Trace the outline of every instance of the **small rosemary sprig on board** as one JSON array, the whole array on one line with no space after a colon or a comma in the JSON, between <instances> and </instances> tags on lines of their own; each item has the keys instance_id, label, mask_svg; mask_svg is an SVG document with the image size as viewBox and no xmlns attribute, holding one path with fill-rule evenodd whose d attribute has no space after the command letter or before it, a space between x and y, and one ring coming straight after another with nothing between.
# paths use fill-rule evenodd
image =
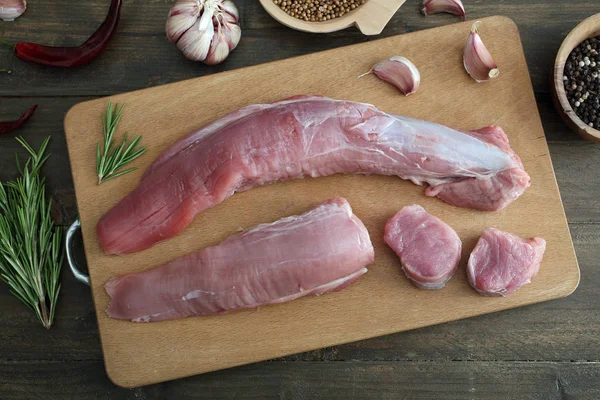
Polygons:
<instances>
[{"instance_id":1,"label":"small rosemary sprig on board","mask_svg":"<svg viewBox=\"0 0 600 400\"><path fill-rule=\"evenodd\" d=\"M44 140L37 153L23 138L17 138L20 144L26 149L30 156L23 169L17 161L20 175L16 180L0 184L0 278L10 286L11 292L34 312L44 327L49 328L53 323L57 300L60 290L59 278L63 257L62 246L62 230L54 225L50 213L52 201L45 198L45 179L40 176L40 169L48 158L45 153L50 137Z\"/></svg>"},{"instance_id":2,"label":"small rosemary sprig on board","mask_svg":"<svg viewBox=\"0 0 600 400\"><path fill-rule=\"evenodd\" d=\"M109 101L106 113L102 115L103 129L103 151L99 142L97 146L97 158L96 169L98 177L98 184L105 182L135 170L135 167L122 170L125 166L146 152L146 148L142 146L138 148L141 136L136 137L131 143L127 144L127 133L125 133L121 144L117 146L114 136L117 127L121 119L125 104L121 105L117 104L113 106L111 101Z\"/></svg>"}]
</instances>

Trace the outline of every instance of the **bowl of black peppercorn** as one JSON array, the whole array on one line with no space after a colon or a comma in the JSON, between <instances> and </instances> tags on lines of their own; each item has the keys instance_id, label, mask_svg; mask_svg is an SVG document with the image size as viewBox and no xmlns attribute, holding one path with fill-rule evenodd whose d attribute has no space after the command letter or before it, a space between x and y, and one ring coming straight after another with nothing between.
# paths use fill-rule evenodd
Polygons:
<instances>
[{"instance_id":1,"label":"bowl of black peppercorn","mask_svg":"<svg viewBox=\"0 0 600 400\"><path fill-rule=\"evenodd\" d=\"M555 63L553 77L553 99L557 109L564 121L575 131L588 140L600 142L600 13L583 21L570 32L563 42L558 52Z\"/></svg>"}]
</instances>

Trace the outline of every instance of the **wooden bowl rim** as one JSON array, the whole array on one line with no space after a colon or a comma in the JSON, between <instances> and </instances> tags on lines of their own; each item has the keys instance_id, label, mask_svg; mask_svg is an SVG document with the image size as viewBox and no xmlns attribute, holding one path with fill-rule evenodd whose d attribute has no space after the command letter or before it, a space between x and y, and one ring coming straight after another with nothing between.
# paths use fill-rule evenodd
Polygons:
<instances>
[{"instance_id":1,"label":"wooden bowl rim","mask_svg":"<svg viewBox=\"0 0 600 400\"><path fill-rule=\"evenodd\" d=\"M585 19L569 32L563 41L556 56L554 70L553 88L560 107L559 111L567 121L571 121L570 127L585 138L589 140L600 141L600 131L587 125L575 112L569 103L564 86L563 78L566 61L575 47L588 38L594 37L600 34L600 12ZM595 25L597 30L592 33L592 35L577 41L574 46L568 45L572 38L577 36L589 24ZM564 58L564 63L560 60Z\"/></svg>"},{"instance_id":2,"label":"wooden bowl rim","mask_svg":"<svg viewBox=\"0 0 600 400\"><path fill-rule=\"evenodd\" d=\"M369 0L364 4L342 16L328 21L320 22L311 22L298 19L289 15L271 0L259 0L266 12L273 18L280 23L293 29L305 32L314 33L329 33L345 29L354 25L365 35L376 35L380 33L400 7L407 1L405 0ZM375 23L374 26L366 27L367 23L372 24L372 16L369 15L369 10L374 10L374 13L382 15L381 20ZM378 6L384 3L392 5L387 15L383 15L387 10ZM363 27L361 23L366 24Z\"/></svg>"}]
</instances>

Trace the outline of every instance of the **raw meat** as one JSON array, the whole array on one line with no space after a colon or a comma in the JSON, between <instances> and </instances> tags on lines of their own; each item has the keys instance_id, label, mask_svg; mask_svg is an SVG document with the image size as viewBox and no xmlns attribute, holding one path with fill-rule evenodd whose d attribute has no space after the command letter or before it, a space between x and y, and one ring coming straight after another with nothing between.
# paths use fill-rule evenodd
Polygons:
<instances>
[{"instance_id":1,"label":"raw meat","mask_svg":"<svg viewBox=\"0 0 600 400\"><path fill-rule=\"evenodd\" d=\"M518 156L509 146L506 136L500 127L488 127L477 131L465 133L432 123L385 113L368 104L337 100L316 96L300 96L271 104L252 105L232 113L182 139L159 156L146 172L138 186L103 217L97 227L99 241L107 254L130 253L145 249L182 231L199 212L219 204L234 193L282 180L349 173L395 175L419 185L430 184L425 194L438 197L451 204L485 210L499 210L520 196L529 185L530 180Z\"/></svg>"},{"instance_id":2,"label":"raw meat","mask_svg":"<svg viewBox=\"0 0 600 400\"><path fill-rule=\"evenodd\" d=\"M489 228L484 232L470 256L467 269L468 278L472 287L482 295L491 296L505 296L517 290L523 285L530 283L539 271L540 264L546 247L546 240L536 237L529 239L524 239L512 234L493 228Z\"/></svg>"},{"instance_id":3,"label":"raw meat","mask_svg":"<svg viewBox=\"0 0 600 400\"><path fill-rule=\"evenodd\" d=\"M456 232L448 225L436 217L429 214L418 204L405 207L388 220L385 229L384 241L396 252L401 261L402 267L407 277L417 286L424 289L441 289L453 275L457 268L461 257L462 243Z\"/></svg>"},{"instance_id":4,"label":"raw meat","mask_svg":"<svg viewBox=\"0 0 600 400\"><path fill-rule=\"evenodd\" d=\"M351 207L345 199L334 198L301 215L284 218L269 224L263 224L228 238L220 244L183 257L151 270L111 278L104 286L112 300L106 312L110 317L141 322L159 321L194 316L222 314L232 311L285 302L309 295L318 295L342 289L355 281L367 271L366 266L374 261L374 250L365 226L352 212Z\"/></svg>"}]
</instances>

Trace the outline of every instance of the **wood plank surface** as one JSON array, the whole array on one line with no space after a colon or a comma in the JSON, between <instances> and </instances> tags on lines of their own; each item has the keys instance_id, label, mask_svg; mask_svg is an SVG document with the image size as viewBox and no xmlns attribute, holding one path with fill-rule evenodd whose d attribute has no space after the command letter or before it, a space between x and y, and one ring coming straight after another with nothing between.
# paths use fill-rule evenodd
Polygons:
<instances>
[{"instance_id":1,"label":"wood plank surface","mask_svg":"<svg viewBox=\"0 0 600 400\"><path fill-rule=\"evenodd\" d=\"M465 73L460 57L471 22L414 33L260 66L112 97L113 103L127 102L127 110L120 127L123 132L142 132L149 153L135 163L140 170L99 187L94 176L95 133L102 129L98 116L106 109L106 99L79 104L70 110L64 122L96 309L104 310L110 302L103 286L111 276L148 269L221 241L238 229L300 213L332 196L345 196L370 231L377 257L368 274L356 284L340 293L226 315L142 325L111 319L101 312L97 313L108 374L115 383L128 387L157 382L396 332L566 296L578 286L579 274L540 121L535 117L537 111L517 30L511 20L500 16L482 19L486 41L501 69L502 77L481 86ZM98 219L136 186L142 173L160 152L188 133L236 109L249 104L275 101L301 93L317 93L334 98L369 102L391 113L436 121L460 129L473 129L493 123L503 126L532 179L532 187L505 211L494 213L460 209L424 196L422 188L392 177L335 176L282 183L235 195L219 206L202 212L181 235L142 252L125 256L107 256L100 247L95 233ZM469 286L462 271L440 292L415 290L399 272L397 258L382 241L384 222L404 205L419 203L454 227L464 243L463 266L482 231L491 225L526 237L542 236L548 243L541 269L533 284L505 299L479 297ZM356 77L380 59L390 57L390 49L401 49L419 68L424 79L419 92L409 98L401 98L395 89L372 76L356 81ZM434 57L417 52L414 43L430 50ZM200 93L217 89L220 95L207 98ZM338 63L348 59L359 65ZM342 83L354 79L348 87Z\"/></svg>"},{"instance_id":2,"label":"wood plank surface","mask_svg":"<svg viewBox=\"0 0 600 400\"><path fill-rule=\"evenodd\" d=\"M600 244L596 224L576 224L571 227L581 267L582 279L577 291L568 298L411 331L285 357L285 361L367 361L371 360L394 361L450 361L524 361L531 360L600 361L600 324L595 324L600 316L600 303L587 300L594 297L600 281L600 269L596 268L596 250ZM0 291L0 335L3 345L0 359L20 361L50 360L54 361L85 360L102 361L95 314L89 289L78 283L66 269L63 273L63 290L59 303L55 326L49 331L38 329L29 311L5 290Z\"/></svg>"},{"instance_id":3,"label":"wood plank surface","mask_svg":"<svg viewBox=\"0 0 600 400\"><path fill-rule=\"evenodd\" d=\"M419 1L413 0L406 3L392 19L382 34L376 37L366 37L354 28L326 35L298 32L283 26L271 18L262 8L257 0L246 0L238 4L241 13L242 37L240 44L225 62L217 66L207 66L184 59L176 47L169 43L163 30L170 0L151 1L130 0L124 2L119 30L102 56L91 65L71 70L58 70L25 63L13 57L3 56L2 67L14 70L10 76L0 76L0 96L106 95L174 82L195 77L339 47L457 22L457 17L449 15L438 15L426 18L418 11ZM514 1L486 1L469 1L466 7L469 19L473 20L492 15L504 15L514 20L519 27L528 59L535 60L529 67L536 91L549 92L547 84L554 57L565 34L584 18L600 10L595 0L552 1L550 6L546 0ZM31 40L51 45L76 45L84 41L95 29L93 22L100 23L106 12L106 1L41 0L29 4L27 13L14 24L0 24L0 36L8 41ZM8 54L9 50L0 47L1 52Z\"/></svg>"},{"instance_id":4,"label":"wood plank surface","mask_svg":"<svg viewBox=\"0 0 600 400\"><path fill-rule=\"evenodd\" d=\"M293 356L274 367L279 373L265 374L262 363L182 380L130 390L115 387L105 375L90 290L74 280L65 268L56 324L49 332L42 328L31 313L8 293L6 285L0 284L0 398L85 398L138 399L171 398L166 394L177 393L179 398L325 398L333 392L298 380L290 371L298 362L332 381L338 376L320 361L335 360L337 365L389 361L398 365L398 376L388 376L380 385L395 388L398 398L408 398L400 383L404 372L425 385L422 395L444 399L450 388L465 393L472 388L472 380L455 379L452 384L434 385L445 378L447 371L432 375L410 369L414 361L428 363L447 362L446 370L458 369L469 377L478 375L484 361L497 376L519 382L501 366L516 359L519 366L546 363L566 367L572 372L562 392L552 393L557 384L548 379L535 388L518 385L512 396L499 396L505 386L501 382L491 386L486 398L597 399L600 352L600 306L598 302L600 230L599 180L595 179L600 163L599 146L582 141L561 122L551 105L547 80L556 50L569 30L584 18L600 11L597 0L514 0L465 2L470 20L497 13L515 19L521 33L538 104L581 269L581 284L574 294L564 299ZM48 133L53 135L51 167L46 169L50 192L65 205L56 213L57 221L67 226L76 216L73 191L65 144L61 121L71 105L90 98L73 98L77 95L99 96L156 85L368 40L352 29L328 35L301 34L281 26L261 11L256 0L238 0L244 31L241 45L225 64L213 68L183 61L164 38L162 27L170 0L125 0L125 6L141 10L134 23L124 23L103 57L81 71L51 71L13 59L0 47L0 67L11 66L13 75L0 75L0 121L17 116L32 104L41 104L36 117L18 133L37 145ZM30 2L27 14L17 23L0 23L0 37L13 40L22 39L55 44L75 44L84 40L106 13L107 0L41 0ZM382 37L456 22L455 17L446 15L424 18L418 13L418 0L409 0L383 32ZM18 147L13 134L0 137L0 179L5 180L16 172L13 154ZM284 390L293 387L310 387L310 396L293 396ZM338 386L336 393L351 399L352 388ZM251 382L255 390L239 390ZM123 21L129 20L138 11L132 11Z\"/></svg>"},{"instance_id":5,"label":"wood plank surface","mask_svg":"<svg viewBox=\"0 0 600 400\"><path fill-rule=\"evenodd\" d=\"M59 362L0 362L0 370L6 370L4 377L14 383L5 393L12 399L29 399L44 391L51 392L60 398L133 399L193 399L226 400L230 399L281 400L370 400L395 400L399 399L424 400L459 400L520 399L543 400L597 400L600 396L600 362L559 363L555 362L469 362L461 363L452 361L422 362L384 362L378 361L356 362L267 362L253 366L247 366L167 383L132 389L119 389L100 384L104 371L100 362L80 361L79 366L84 372L78 371L72 366L63 367ZM57 387L56 380L64 384Z\"/></svg>"}]
</instances>

